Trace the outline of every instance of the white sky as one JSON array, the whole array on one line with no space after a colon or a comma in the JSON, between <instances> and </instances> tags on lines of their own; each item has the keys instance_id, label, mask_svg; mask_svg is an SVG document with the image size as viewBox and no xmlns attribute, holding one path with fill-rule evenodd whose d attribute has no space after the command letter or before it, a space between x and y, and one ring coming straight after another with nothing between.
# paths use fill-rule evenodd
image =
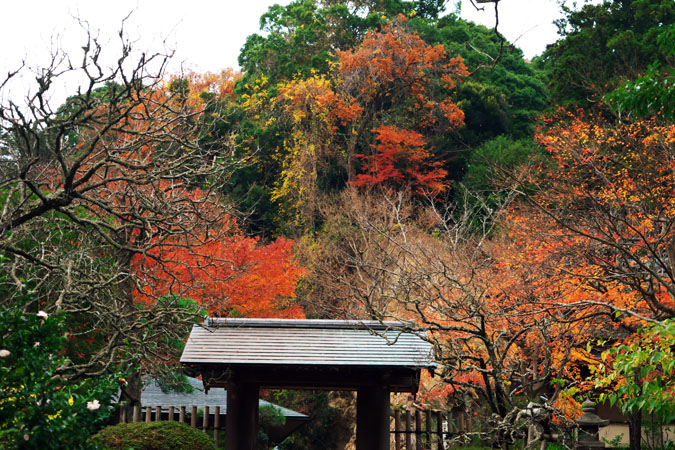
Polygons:
<instances>
[{"instance_id":1,"label":"white sky","mask_svg":"<svg viewBox=\"0 0 675 450\"><path fill-rule=\"evenodd\" d=\"M110 44L109 55L119 55L116 34L123 18L132 12L125 29L129 37L137 41L136 48L153 52L171 49L176 51L170 71L178 72L182 67L200 72L209 71L216 72L228 67L236 67L238 54L247 36L259 30L259 18L272 3L288 4L291 0L187 0L115 0L111 1L91 0L0 0L0 40L3 44L0 53L0 78L25 59L29 67L45 64L52 48L61 47L71 54L80 55L84 34L74 17L88 21L92 30L100 30L101 42ZM556 40L556 31L552 23L559 10L556 0L501 0L500 5L500 29L507 38L521 47L528 58L542 52L547 44ZM491 4L484 4L486 10L478 13L467 0L462 0L462 16L490 27L494 26L494 10ZM454 0L448 0L448 9L454 9Z\"/></svg>"}]
</instances>

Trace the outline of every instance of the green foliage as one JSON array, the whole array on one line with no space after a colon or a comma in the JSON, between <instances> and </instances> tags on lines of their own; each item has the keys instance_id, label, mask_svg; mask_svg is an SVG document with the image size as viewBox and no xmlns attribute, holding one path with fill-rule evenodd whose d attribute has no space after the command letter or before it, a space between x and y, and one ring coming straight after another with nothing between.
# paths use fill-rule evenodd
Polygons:
<instances>
[{"instance_id":1,"label":"green foliage","mask_svg":"<svg viewBox=\"0 0 675 450\"><path fill-rule=\"evenodd\" d=\"M567 18L559 23L559 31L563 38L546 50L546 57L550 59L552 72L551 89L554 101L564 107L572 106L589 107L600 100L600 96L616 88L623 80L635 78L655 62L663 65L667 63L667 57L657 43L657 36L661 33L663 24L672 24L675 20L675 3L670 0L612 0L599 5L586 5L578 11L567 10Z\"/></svg>"},{"instance_id":2,"label":"green foliage","mask_svg":"<svg viewBox=\"0 0 675 450\"><path fill-rule=\"evenodd\" d=\"M167 393L171 392L175 393L190 394L194 393L194 389L190 383L187 376L180 370L170 370L155 379L160 389L163 393Z\"/></svg>"},{"instance_id":3,"label":"green foliage","mask_svg":"<svg viewBox=\"0 0 675 450\"><path fill-rule=\"evenodd\" d=\"M673 397L675 390L675 320L668 320L662 325L652 325L640 331L633 340L605 352L602 357L608 364L600 369L595 378L596 387L608 388L609 392L602 394L601 400L608 399L612 405L618 404L624 414L640 412L645 415L651 415L662 423L672 423L675 419L675 404Z\"/></svg>"},{"instance_id":4,"label":"green foliage","mask_svg":"<svg viewBox=\"0 0 675 450\"><path fill-rule=\"evenodd\" d=\"M279 450L303 450L309 448L316 448L333 449L337 448L337 442L336 435L339 429L337 425L338 417L337 410L329 405L328 392L324 391L303 391L282 390L278 391L271 391L269 401L291 409L297 410L312 416L312 421L306 424L299 430L291 435L278 445Z\"/></svg>"},{"instance_id":5,"label":"green foliage","mask_svg":"<svg viewBox=\"0 0 675 450\"><path fill-rule=\"evenodd\" d=\"M471 154L468 162L466 174L462 183L472 192L494 191L499 190L498 181L500 172L509 171L524 163L542 155L541 149L533 139L514 139L508 136L500 136L484 143Z\"/></svg>"},{"instance_id":6,"label":"green foliage","mask_svg":"<svg viewBox=\"0 0 675 450\"><path fill-rule=\"evenodd\" d=\"M0 446L4 449L42 448L49 449L80 449L97 448L94 444L87 442L88 438L105 424L112 410L112 397L116 391L118 375L110 375L78 381L69 379L58 372L67 362L63 354L67 339L64 334L63 317L53 315L48 317L44 314L25 314L17 307L11 307L0 311L0 362Z\"/></svg>"},{"instance_id":7,"label":"green foliage","mask_svg":"<svg viewBox=\"0 0 675 450\"><path fill-rule=\"evenodd\" d=\"M502 43L492 29L463 20L452 13L436 21L411 20L425 40L430 43L442 43L450 55L460 54L471 74L466 81L458 85L455 97L458 105L464 111L466 126L461 132L461 140L465 145L476 146L486 140L505 133L517 138L523 138L532 135L535 117L547 108L548 93L541 75L532 64L526 62L521 51L507 42Z\"/></svg>"},{"instance_id":8,"label":"green foliage","mask_svg":"<svg viewBox=\"0 0 675 450\"><path fill-rule=\"evenodd\" d=\"M286 417L281 409L271 404L260 406L259 411L258 448L263 449L269 448L269 436L268 436L270 428L284 425L286 422Z\"/></svg>"},{"instance_id":9,"label":"green foliage","mask_svg":"<svg viewBox=\"0 0 675 450\"><path fill-rule=\"evenodd\" d=\"M274 5L260 18L260 27L267 35L254 34L248 37L239 56L239 63L245 73L242 83L248 84L260 74L264 74L274 84L298 76L303 78L309 76L313 70L327 74L331 61L335 61L334 49L343 49L355 46L365 31L380 23L382 19L375 16L362 17L352 13L343 3L322 7L314 0L298 0L286 6Z\"/></svg>"},{"instance_id":10,"label":"green foliage","mask_svg":"<svg viewBox=\"0 0 675 450\"><path fill-rule=\"evenodd\" d=\"M541 158L542 150L533 139L517 139L504 135L487 141L475 150L469 156L465 175L461 183L456 186L454 193L454 199L460 211L470 210L477 230L482 226L484 218L501 209L512 193L509 178L513 175L513 171L531 161Z\"/></svg>"},{"instance_id":11,"label":"green foliage","mask_svg":"<svg viewBox=\"0 0 675 450\"><path fill-rule=\"evenodd\" d=\"M605 100L616 107L619 113L627 113L636 117L643 117L653 115L658 115L665 120L675 121L675 72L668 73L660 70L660 65L656 62L648 67L645 74L632 81L627 81L614 91L605 96Z\"/></svg>"},{"instance_id":12,"label":"green foliage","mask_svg":"<svg viewBox=\"0 0 675 450\"><path fill-rule=\"evenodd\" d=\"M649 65L645 73L639 76L634 80L625 82L618 88L605 96L605 100L617 109L619 113L626 113L636 117L643 117L657 114L662 119L669 121L675 120L675 70L672 65L675 61L675 24L671 24L658 36L657 42L661 51L669 61L667 66L662 67L660 62L656 61Z\"/></svg>"},{"instance_id":13,"label":"green foliage","mask_svg":"<svg viewBox=\"0 0 675 450\"><path fill-rule=\"evenodd\" d=\"M163 421L159 422L121 424L105 428L91 439L95 442L100 443L104 450L126 450L131 448L135 450L181 450L185 449L196 450L213 450L217 449L211 438L199 429L189 427L188 425L173 421Z\"/></svg>"}]
</instances>

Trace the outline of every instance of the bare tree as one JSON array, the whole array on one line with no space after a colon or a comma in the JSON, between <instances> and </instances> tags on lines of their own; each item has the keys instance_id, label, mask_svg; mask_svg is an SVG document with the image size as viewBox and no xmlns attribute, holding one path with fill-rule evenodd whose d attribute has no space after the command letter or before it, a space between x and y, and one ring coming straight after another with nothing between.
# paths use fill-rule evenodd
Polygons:
<instances>
[{"instance_id":1,"label":"bare tree","mask_svg":"<svg viewBox=\"0 0 675 450\"><path fill-rule=\"evenodd\" d=\"M75 377L99 375L123 360L128 367L145 362L147 367L176 358L171 344L185 339L187 325L199 317L199 309L168 298L140 307L132 301L132 291L142 288L143 278L137 276L134 256L152 257L160 253L150 251L160 246L189 244L190 240L217 239L217 232L227 232L217 225L231 210L219 194L238 162L228 147L203 149L199 139L208 133L202 115L204 104L195 104L179 83L169 84L164 70L170 55L134 55L132 47L120 31L121 51L112 67L103 65L104 48L89 31L77 65L73 55L58 53L49 65L36 71L37 88L21 105L10 99L7 90L19 71L9 74L0 84L0 98L6 98L0 109L0 260L9 292L21 294L26 310L64 311L78 322L71 335L97 341L93 351L63 369ZM81 87L61 105L50 104L56 82L74 75L84 78ZM0 304L17 303L19 295L0 299Z\"/></svg>"},{"instance_id":2,"label":"bare tree","mask_svg":"<svg viewBox=\"0 0 675 450\"><path fill-rule=\"evenodd\" d=\"M549 414L557 392L550 393L553 374L562 374L572 345L564 346L562 342L575 343L575 336L569 325L557 320L559 311L540 309L530 297L537 295L536 286L528 283L529 271L505 267L504 253L508 251L508 239L498 227L501 211L489 211L485 203L473 201L474 208L454 209L447 205L442 208L432 202L425 207L415 203L404 193L359 194L353 191L345 194L327 210L324 231L311 246L318 254L306 261L317 290L312 299L322 299L313 314L330 316L341 315L351 318L404 321L404 331L415 333L433 344L440 364L439 373L447 387L444 392L464 407L467 397L487 406L483 412L492 423L492 438L503 444L523 435L523 426L536 418L521 414L522 398L540 401L540 395L548 395ZM506 194L506 204L513 197Z\"/></svg>"}]
</instances>

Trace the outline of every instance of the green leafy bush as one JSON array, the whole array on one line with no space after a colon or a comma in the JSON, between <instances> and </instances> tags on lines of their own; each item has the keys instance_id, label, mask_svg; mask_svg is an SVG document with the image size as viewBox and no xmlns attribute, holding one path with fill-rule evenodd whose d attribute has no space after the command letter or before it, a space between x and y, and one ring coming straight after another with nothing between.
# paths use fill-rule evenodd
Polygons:
<instances>
[{"instance_id":1,"label":"green leafy bush","mask_svg":"<svg viewBox=\"0 0 675 450\"><path fill-rule=\"evenodd\" d=\"M599 369L595 377L596 388L608 389L601 396L601 400L609 400L610 404L618 404L624 414L639 412L657 419L666 424L675 422L675 402L673 402L673 393L675 389L675 320L667 320L661 325L651 325L641 330L631 341L619 345L603 353L602 358L605 363Z\"/></svg>"},{"instance_id":2,"label":"green leafy bush","mask_svg":"<svg viewBox=\"0 0 675 450\"><path fill-rule=\"evenodd\" d=\"M63 332L63 316L50 316L41 311L37 313L25 313L18 307L0 308L0 448L5 449L43 448L52 450L65 449L82 449L97 448L87 440L106 423L112 409L111 399L117 388L115 375L111 375L77 381L71 380L61 372L68 362L63 355L67 339Z\"/></svg>"},{"instance_id":3,"label":"green leafy bush","mask_svg":"<svg viewBox=\"0 0 675 450\"><path fill-rule=\"evenodd\" d=\"M105 428L92 438L93 442L100 444L104 450L126 450L130 448L137 450L179 450L183 449L198 450L216 450L217 448L208 435L197 429L181 423L172 421L160 421L162 422L121 424Z\"/></svg>"}]
</instances>

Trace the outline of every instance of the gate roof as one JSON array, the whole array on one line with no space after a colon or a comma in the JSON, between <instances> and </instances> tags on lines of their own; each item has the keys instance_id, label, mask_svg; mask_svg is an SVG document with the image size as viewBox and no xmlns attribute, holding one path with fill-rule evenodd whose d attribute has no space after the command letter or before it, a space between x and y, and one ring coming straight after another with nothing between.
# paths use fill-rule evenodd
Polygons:
<instances>
[{"instance_id":1,"label":"gate roof","mask_svg":"<svg viewBox=\"0 0 675 450\"><path fill-rule=\"evenodd\" d=\"M401 331L407 324L399 322L324 320L248 319L210 318L203 324L194 326L181 358L181 363L196 369L203 374L206 388L229 383L226 374L236 372L257 381L261 386L275 387L352 388L374 382L390 383L392 390L416 391L421 368L433 369L436 365L431 344L415 334Z\"/></svg>"}]
</instances>

